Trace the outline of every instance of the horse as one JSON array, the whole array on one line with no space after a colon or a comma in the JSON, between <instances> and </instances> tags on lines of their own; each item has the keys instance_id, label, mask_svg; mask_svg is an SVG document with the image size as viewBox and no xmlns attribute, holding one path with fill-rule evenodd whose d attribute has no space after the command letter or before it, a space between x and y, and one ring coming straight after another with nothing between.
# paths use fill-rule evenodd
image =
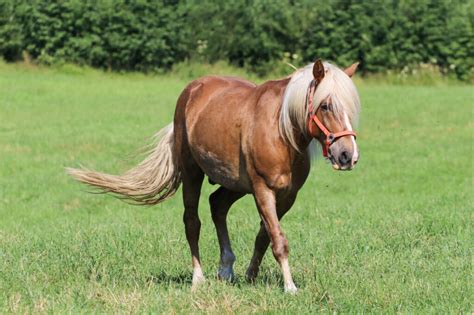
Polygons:
<instances>
[{"instance_id":1,"label":"horse","mask_svg":"<svg viewBox=\"0 0 474 315\"><path fill-rule=\"evenodd\" d=\"M231 205L246 194L252 194L260 217L260 228L255 240L253 255L246 272L246 277L250 282L256 278L261 263L269 244L282 272L285 292L295 293L297 289L292 278L288 261L289 249L288 243L279 221L292 206L309 173L314 148L322 147L322 153L335 170L352 170L360 157L353 126L357 123L360 110L360 99L356 88L351 78L357 69L358 62L343 70L332 64L319 59L283 79L268 81L260 85L238 78L222 76L206 76L195 80L188 84L178 98L173 122L158 132L156 141L148 156L137 166L120 175L110 175L83 168L66 170L78 181L98 188L99 192L110 193L140 205L153 205L164 201L174 195L181 183L184 208L183 221L192 259L192 290L205 280L202 270L198 243L201 224L198 214L198 205L202 183L206 174L210 183L220 185L209 197L210 208L220 247L220 262L217 278L229 281L234 280L233 266L235 259L228 233L226 218Z\"/></svg>"}]
</instances>

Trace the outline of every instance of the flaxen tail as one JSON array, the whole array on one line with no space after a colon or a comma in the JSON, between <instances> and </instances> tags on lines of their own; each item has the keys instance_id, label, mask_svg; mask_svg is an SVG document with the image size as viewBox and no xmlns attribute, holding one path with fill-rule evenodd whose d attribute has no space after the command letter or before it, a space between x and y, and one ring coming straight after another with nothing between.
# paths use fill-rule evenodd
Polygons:
<instances>
[{"instance_id":1,"label":"flaxen tail","mask_svg":"<svg viewBox=\"0 0 474 315\"><path fill-rule=\"evenodd\" d=\"M156 144L146 159L137 166L124 173L123 175L110 175L86 169L76 169L68 168L67 172L80 182L99 188L101 192L115 194L124 199L128 199L135 203L143 205L152 205L163 201L171 197L177 190L181 182L181 177L173 152L174 141L173 132L173 123L166 127L157 133L156 138Z\"/></svg>"}]
</instances>

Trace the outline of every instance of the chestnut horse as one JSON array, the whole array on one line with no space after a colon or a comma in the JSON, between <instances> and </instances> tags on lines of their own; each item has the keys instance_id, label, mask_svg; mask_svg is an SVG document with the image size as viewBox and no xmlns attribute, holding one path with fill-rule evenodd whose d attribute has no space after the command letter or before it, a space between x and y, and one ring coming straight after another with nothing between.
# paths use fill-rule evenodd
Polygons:
<instances>
[{"instance_id":1,"label":"chestnut horse","mask_svg":"<svg viewBox=\"0 0 474 315\"><path fill-rule=\"evenodd\" d=\"M310 170L310 143L321 145L323 154L336 170L352 170L359 156L352 124L356 122L360 106L359 96L351 78L357 67L356 63L343 71L332 64L318 61L296 71L287 78L266 82L260 85L236 78L216 76L208 76L193 81L183 90L177 102L173 123L158 133L158 142L148 157L136 167L118 176L105 174L83 169L68 169L69 173L78 181L97 187L104 192L115 194L139 204L150 205L164 201L175 193L182 182L183 186L184 218L185 232L192 256L193 274L192 283L194 288L203 280L198 243L201 224L198 214L198 204L203 179L206 174L211 183L221 185L209 198L210 206L220 248L219 278L229 280L234 278L233 265L235 260L228 234L226 219L230 206L246 194L253 194L261 220L260 230L256 237L253 256L246 273L247 279L252 280L256 277L263 257L270 243L275 258L281 267L285 292L296 292L297 288L293 282L288 261L288 242L278 222L291 207Z\"/></svg>"}]
</instances>

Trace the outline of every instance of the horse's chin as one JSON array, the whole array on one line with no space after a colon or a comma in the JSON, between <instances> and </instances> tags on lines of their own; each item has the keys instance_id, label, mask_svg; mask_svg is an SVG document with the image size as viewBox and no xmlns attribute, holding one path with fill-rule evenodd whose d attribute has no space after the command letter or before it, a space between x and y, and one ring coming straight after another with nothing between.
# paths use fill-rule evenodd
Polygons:
<instances>
[{"instance_id":1,"label":"horse's chin","mask_svg":"<svg viewBox=\"0 0 474 315\"><path fill-rule=\"evenodd\" d=\"M332 163L332 166L334 170L341 171L351 171L353 168L353 166L346 166L342 167L340 166L336 163Z\"/></svg>"},{"instance_id":2,"label":"horse's chin","mask_svg":"<svg viewBox=\"0 0 474 315\"><path fill-rule=\"evenodd\" d=\"M339 171L351 171L353 168L353 166L345 166L341 167L335 160L334 157L330 156L329 155L329 160L333 169Z\"/></svg>"}]
</instances>

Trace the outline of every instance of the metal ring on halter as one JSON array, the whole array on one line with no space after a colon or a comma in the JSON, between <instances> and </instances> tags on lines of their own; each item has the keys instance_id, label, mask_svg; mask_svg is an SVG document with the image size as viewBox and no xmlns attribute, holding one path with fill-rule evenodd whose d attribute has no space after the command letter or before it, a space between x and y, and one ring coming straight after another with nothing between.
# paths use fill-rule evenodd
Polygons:
<instances>
[{"instance_id":1,"label":"metal ring on halter","mask_svg":"<svg viewBox=\"0 0 474 315\"><path fill-rule=\"evenodd\" d=\"M333 133L330 133L327 137L328 141L332 144L335 140L336 139Z\"/></svg>"}]
</instances>

